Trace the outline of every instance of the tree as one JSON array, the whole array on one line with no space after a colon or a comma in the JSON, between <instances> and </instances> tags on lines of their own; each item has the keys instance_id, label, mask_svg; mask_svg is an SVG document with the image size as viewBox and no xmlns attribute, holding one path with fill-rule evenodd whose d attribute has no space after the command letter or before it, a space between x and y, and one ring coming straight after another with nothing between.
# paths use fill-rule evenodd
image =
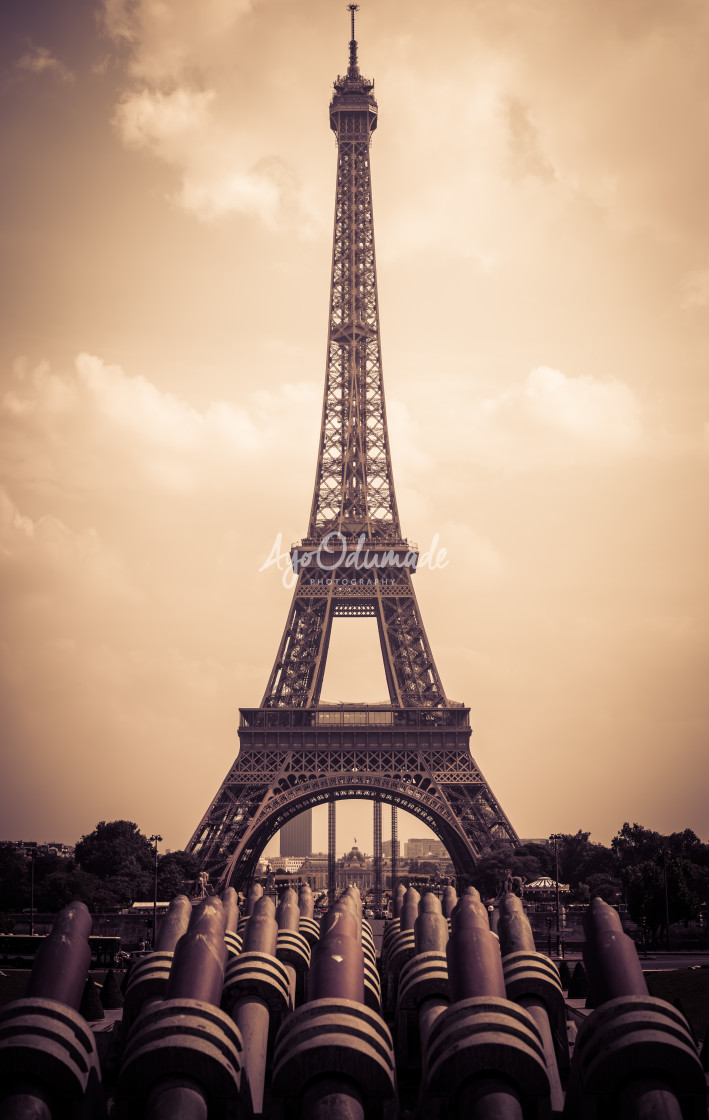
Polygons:
<instances>
[{"instance_id":1,"label":"tree","mask_svg":"<svg viewBox=\"0 0 709 1120\"><path fill-rule=\"evenodd\" d=\"M148 900L152 897L154 869L154 850L149 840L139 830L136 824L123 820L109 822L100 821L93 832L81 838L75 849L75 858L81 870L98 876L102 882L105 902L115 899L113 905L125 906L136 900Z\"/></svg>"},{"instance_id":2,"label":"tree","mask_svg":"<svg viewBox=\"0 0 709 1120\"><path fill-rule=\"evenodd\" d=\"M579 901L585 902L597 897L610 904L616 904L621 898L623 890L623 883L618 877L601 872L589 875L586 880L580 883L575 892Z\"/></svg>"},{"instance_id":3,"label":"tree","mask_svg":"<svg viewBox=\"0 0 709 1120\"><path fill-rule=\"evenodd\" d=\"M666 836L637 824L625 822L611 844L624 887L629 913L634 920L659 934L667 925L667 909L670 923L695 918L709 899L709 846L704 844L690 828ZM667 886L667 902L665 896L665 881Z\"/></svg>"},{"instance_id":4,"label":"tree","mask_svg":"<svg viewBox=\"0 0 709 1120\"><path fill-rule=\"evenodd\" d=\"M573 891L578 891L581 885L588 880L590 876L602 874L613 875L615 871L615 863L611 849L590 841L590 833L580 830L575 834L563 834L558 841L559 853L559 876L561 881L569 884Z\"/></svg>"},{"instance_id":5,"label":"tree","mask_svg":"<svg viewBox=\"0 0 709 1120\"><path fill-rule=\"evenodd\" d=\"M509 844L497 844L491 846L483 853L467 879L480 893L484 899L494 898L498 895L502 881L505 877L505 872L512 870L515 853L514 847Z\"/></svg>"},{"instance_id":6,"label":"tree","mask_svg":"<svg viewBox=\"0 0 709 1120\"><path fill-rule=\"evenodd\" d=\"M103 877L124 874L127 865L134 865L142 871L152 871L154 859L154 850L149 840L139 830L135 823L123 820L108 822L101 821L91 833L82 837L75 847L75 858L80 867L84 870Z\"/></svg>"},{"instance_id":7,"label":"tree","mask_svg":"<svg viewBox=\"0 0 709 1120\"><path fill-rule=\"evenodd\" d=\"M611 842L611 847L619 867L623 868L652 861L657 857L663 848L663 842L667 839L657 832L646 829L638 823L630 824L626 821Z\"/></svg>"},{"instance_id":8,"label":"tree","mask_svg":"<svg viewBox=\"0 0 709 1120\"><path fill-rule=\"evenodd\" d=\"M0 844L0 911L20 910L29 904L30 892L28 861L15 849L9 844Z\"/></svg>"},{"instance_id":9,"label":"tree","mask_svg":"<svg viewBox=\"0 0 709 1120\"><path fill-rule=\"evenodd\" d=\"M469 877L470 881L480 892L483 898L497 897L501 884L506 877L506 873L519 877L528 882L532 881L543 874L550 874L553 867L553 850L546 845L531 844L514 846L506 842L492 843L481 856Z\"/></svg>"},{"instance_id":10,"label":"tree","mask_svg":"<svg viewBox=\"0 0 709 1120\"><path fill-rule=\"evenodd\" d=\"M682 858L663 857L659 855L657 859L631 864L624 869L623 878L629 914L638 924L645 924L657 934L666 927L665 876L666 870L667 902L670 924L696 917L709 896L709 873L707 869Z\"/></svg>"},{"instance_id":11,"label":"tree","mask_svg":"<svg viewBox=\"0 0 709 1120\"><path fill-rule=\"evenodd\" d=\"M189 894L191 887L199 872L200 868L199 861L194 854L183 851L175 851L160 857L158 864L158 895L160 899L170 901L178 894L183 893Z\"/></svg>"},{"instance_id":12,"label":"tree","mask_svg":"<svg viewBox=\"0 0 709 1120\"><path fill-rule=\"evenodd\" d=\"M97 904L97 894L105 889L98 876L83 871L75 866L72 861L67 861L67 866L52 872L44 878L37 892L38 908L55 913L70 903L76 901L84 902L91 910L105 908ZM118 904L116 899L112 897L111 905L106 908L112 909Z\"/></svg>"},{"instance_id":13,"label":"tree","mask_svg":"<svg viewBox=\"0 0 709 1120\"><path fill-rule=\"evenodd\" d=\"M702 842L691 829L686 829L681 832L670 834L666 839L668 852L673 856L685 858L697 865L704 867L709 867L709 845Z\"/></svg>"}]
</instances>

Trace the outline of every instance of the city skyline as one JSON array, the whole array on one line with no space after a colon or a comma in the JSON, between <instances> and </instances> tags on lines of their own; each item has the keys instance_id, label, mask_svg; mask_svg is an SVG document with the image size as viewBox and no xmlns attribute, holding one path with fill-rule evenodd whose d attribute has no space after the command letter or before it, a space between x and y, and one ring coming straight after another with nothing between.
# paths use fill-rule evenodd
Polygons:
<instances>
[{"instance_id":1,"label":"city skyline","mask_svg":"<svg viewBox=\"0 0 709 1120\"><path fill-rule=\"evenodd\" d=\"M709 17L695 4L642 12L622 1L600 15L592 3L468 6L447 0L436 9L381 0L358 16L361 70L373 78L381 115L372 155L384 370L394 471L404 532L424 549L446 548L445 567L424 567L414 578L429 637L449 697L471 706L472 752L520 836L585 829L605 844L627 819L665 833L690 827L707 840L707 534L709 262L705 208L709 147L703 101L708 81L699 51ZM61 8L42 2L3 13L4 270L1 351L3 635L0 668L4 722L2 838L52 835L72 844L101 819L127 818L182 848L235 754L238 707L259 703L290 599L276 565L263 569L279 533L286 547L306 530L322 395L335 155L326 117L332 80L347 67L346 6L316 0L306 9L277 0L156 5L72 0ZM364 620L334 630L322 696L335 700L382 700L387 696L376 635ZM354 806L338 803L338 832L361 835ZM313 847L324 846L316 817Z\"/></svg>"}]
</instances>

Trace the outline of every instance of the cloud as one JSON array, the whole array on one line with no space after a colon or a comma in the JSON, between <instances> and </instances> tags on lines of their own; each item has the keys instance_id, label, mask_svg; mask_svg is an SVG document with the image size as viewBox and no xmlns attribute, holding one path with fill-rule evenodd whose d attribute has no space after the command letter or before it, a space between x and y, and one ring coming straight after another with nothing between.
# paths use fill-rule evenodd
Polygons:
<instances>
[{"instance_id":1,"label":"cloud","mask_svg":"<svg viewBox=\"0 0 709 1120\"><path fill-rule=\"evenodd\" d=\"M105 30L116 42L128 44L131 54L129 68L132 77L160 84L181 77L186 70L202 67L214 58L215 52L238 21L252 9L256 0L204 0L197 6L190 0L173 0L169 3L156 3L151 0L103 0L103 19Z\"/></svg>"},{"instance_id":2,"label":"cloud","mask_svg":"<svg viewBox=\"0 0 709 1120\"><path fill-rule=\"evenodd\" d=\"M709 269L698 269L687 273L682 279L682 286L680 304L685 309L708 307L709 303Z\"/></svg>"},{"instance_id":3,"label":"cloud","mask_svg":"<svg viewBox=\"0 0 709 1120\"><path fill-rule=\"evenodd\" d=\"M570 376L548 366L538 366L522 379L495 395L483 396L469 377L439 376L435 401L430 400L430 385L426 382L410 385L407 406L396 400L389 406L397 472L400 458L404 465L403 479L410 487L416 480L423 491L430 489L430 478L442 470L452 473L479 465L492 470L524 471L580 465L591 466L634 456L655 454L655 439L644 426L641 405L630 387L620 380ZM422 417L420 397L429 396L425 427L413 418ZM687 442L673 446L674 456L688 453ZM419 447L436 446L435 460Z\"/></svg>"},{"instance_id":4,"label":"cloud","mask_svg":"<svg viewBox=\"0 0 709 1120\"><path fill-rule=\"evenodd\" d=\"M148 147L163 159L172 160L177 159L184 144L198 142L202 131L209 119L209 107L215 96L215 90L196 91L185 88L178 88L168 93L146 89L126 95L117 107L115 121L124 142L129 147Z\"/></svg>"},{"instance_id":5,"label":"cloud","mask_svg":"<svg viewBox=\"0 0 709 1120\"><path fill-rule=\"evenodd\" d=\"M181 186L169 196L172 202L202 221L212 221L234 214L256 216L272 229L285 219L293 219L306 233L314 217L301 195L295 172L286 159L270 151L245 120L244 106L234 99L227 72L220 63L225 44L233 35L236 24L252 7L252 0L208 0L198 8L185 1L168 5L143 2L129 4L124 0L105 0L104 25L113 40L130 44L129 81L116 106L113 123L126 147L145 149L176 170Z\"/></svg>"},{"instance_id":6,"label":"cloud","mask_svg":"<svg viewBox=\"0 0 709 1120\"><path fill-rule=\"evenodd\" d=\"M116 552L106 546L94 528L75 531L54 515L48 514L34 519L22 513L4 488L0 486L0 569L2 573L2 591L6 611L16 612L23 602L35 608L38 604L51 613L67 609L67 601L83 600L89 610L95 609L95 602L111 600L115 603L142 602L143 596L128 577L122 560Z\"/></svg>"},{"instance_id":7,"label":"cloud","mask_svg":"<svg viewBox=\"0 0 709 1120\"><path fill-rule=\"evenodd\" d=\"M311 386L284 383L275 394L255 389L243 407L217 400L198 409L140 375L128 375L120 366L105 363L97 356L80 353L71 371L56 374L45 361L29 371L23 362L15 363L14 383L0 403L0 428L4 435L2 461L6 477L85 489L124 488L147 484L160 490L187 493L233 486L240 466L266 460L274 467L287 460L288 434L305 424L317 409L317 396Z\"/></svg>"},{"instance_id":8,"label":"cloud","mask_svg":"<svg viewBox=\"0 0 709 1120\"><path fill-rule=\"evenodd\" d=\"M24 54L14 62L14 71L18 74L49 75L62 82L71 82L75 80L72 72L46 48L32 44Z\"/></svg>"},{"instance_id":9,"label":"cloud","mask_svg":"<svg viewBox=\"0 0 709 1120\"><path fill-rule=\"evenodd\" d=\"M256 152L252 163L245 155L253 145L253 140L245 139L218 101L215 89L198 89L180 86L167 92L146 87L125 92L116 107L113 122L126 147L147 150L177 171L181 179L180 188L170 196L173 202L201 220L210 221L235 213L257 216L272 229L288 215L299 214L308 227L307 208L300 195L297 179L290 165L281 158Z\"/></svg>"},{"instance_id":10,"label":"cloud","mask_svg":"<svg viewBox=\"0 0 709 1120\"><path fill-rule=\"evenodd\" d=\"M553 465L558 466L602 461L612 457L640 451L643 432L639 405L629 386L623 382L585 377L573 378L556 369L541 365L530 372L523 384L494 397L481 400L472 419L472 454L488 466L522 469Z\"/></svg>"},{"instance_id":11,"label":"cloud","mask_svg":"<svg viewBox=\"0 0 709 1120\"><path fill-rule=\"evenodd\" d=\"M553 169L541 148L539 132L532 118L530 107L517 97L511 96L503 101L510 142L510 148L516 173L537 176L546 181L551 181L554 177Z\"/></svg>"},{"instance_id":12,"label":"cloud","mask_svg":"<svg viewBox=\"0 0 709 1120\"><path fill-rule=\"evenodd\" d=\"M530 372L526 381L524 393L531 415L554 428L579 438L600 443L611 448L623 449L635 445L640 434L639 406L630 388L620 381L601 381L590 377L570 378L558 370L545 366L540 366Z\"/></svg>"},{"instance_id":13,"label":"cloud","mask_svg":"<svg viewBox=\"0 0 709 1120\"><path fill-rule=\"evenodd\" d=\"M542 13L536 4L521 9L503 4L487 24L487 43L503 51L510 67L508 92L529 104L546 159L563 186L599 205L609 222L624 232L643 230L660 239L695 238L709 182L709 151L706 101L696 93L704 84L704 59L696 44L705 41L709 26L707 8L691 1L670 6L656 4L639 8L630 0L622 0L599 15L596 6L587 2L569 7L560 0L552 0ZM516 35L510 35L509 19L520 20Z\"/></svg>"}]
</instances>

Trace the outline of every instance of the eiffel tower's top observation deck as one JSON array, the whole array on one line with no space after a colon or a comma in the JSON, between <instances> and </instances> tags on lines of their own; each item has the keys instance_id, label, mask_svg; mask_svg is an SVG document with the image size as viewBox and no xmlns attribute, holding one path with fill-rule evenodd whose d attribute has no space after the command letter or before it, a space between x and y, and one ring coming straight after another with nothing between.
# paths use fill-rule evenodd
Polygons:
<instances>
[{"instance_id":1,"label":"eiffel tower's top observation deck","mask_svg":"<svg viewBox=\"0 0 709 1120\"><path fill-rule=\"evenodd\" d=\"M369 134L377 127L378 106L373 94L374 82L363 77L359 71L357 55L357 42L355 38L354 15L359 6L351 3L348 7L351 13L351 39L349 45L349 66L345 76L339 76L334 83L334 93L330 106L330 126L337 134L363 130L360 126L365 125ZM364 113L366 117L351 118L350 114L360 115Z\"/></svg>"}]
</instances>

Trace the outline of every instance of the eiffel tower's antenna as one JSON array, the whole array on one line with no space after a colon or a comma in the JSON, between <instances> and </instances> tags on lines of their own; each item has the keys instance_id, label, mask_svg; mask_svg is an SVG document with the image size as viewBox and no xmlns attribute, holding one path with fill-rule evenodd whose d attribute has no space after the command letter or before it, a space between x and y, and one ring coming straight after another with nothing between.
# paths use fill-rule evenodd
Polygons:
<instances>
[{"instance_id":1,"label":"eiffel tower's antenna","mask_svg":"<svg viewBox=\"0 0 709 1120\"><path fill-rule=\"evenodd\" d=\"M351 14L351 39L349 45L349 61L348 78L359 78L359 73L357 55L357 42L355 38L355 12L360 9L358 4L352 3L347 6Z\"/></svg>"}]
</instances>

